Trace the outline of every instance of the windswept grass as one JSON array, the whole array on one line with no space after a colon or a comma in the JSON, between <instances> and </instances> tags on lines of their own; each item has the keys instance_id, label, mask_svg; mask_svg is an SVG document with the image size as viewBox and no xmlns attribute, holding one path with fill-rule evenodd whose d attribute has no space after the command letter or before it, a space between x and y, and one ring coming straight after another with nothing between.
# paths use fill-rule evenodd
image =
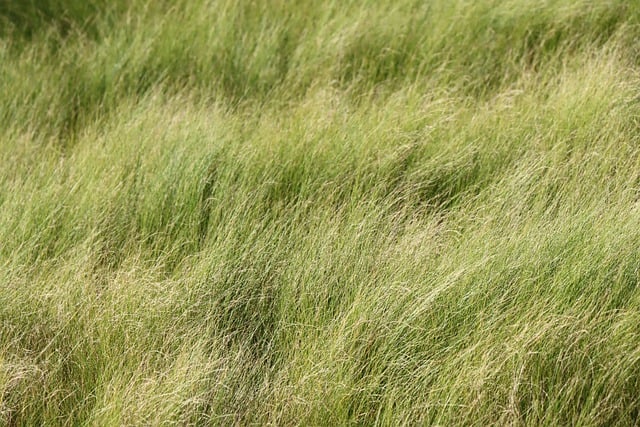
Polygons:
<instances>
[{"instance_id":1,"label":"windswept grass","mask_svg":"<svg viewBox=\"0 0 640 427\"><path fill-rule=\"evenodd\" d=\"M640 155L640 4L629 0L389 1L67 1L0 2L0 425L427 425L634 425L640 415Z\"/></svg>"}]
</instances>

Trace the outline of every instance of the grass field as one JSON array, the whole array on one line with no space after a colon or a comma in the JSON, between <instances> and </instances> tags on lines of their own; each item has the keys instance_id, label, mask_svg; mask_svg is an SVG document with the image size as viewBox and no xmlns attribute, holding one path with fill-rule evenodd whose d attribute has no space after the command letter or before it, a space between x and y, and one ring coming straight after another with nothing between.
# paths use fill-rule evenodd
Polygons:
<instances>
[{"instance_id":1,"label":"grass field","mask_svg":"<svg viewBox=\"0 0 640 427\"><path fill-rule=\"evenodd\" d=\"M635 425L640 415L640 4L638 0L380 0L376 1L192 0L0 0L0 426L47 425Z\"/></svg>"}]
</instances>

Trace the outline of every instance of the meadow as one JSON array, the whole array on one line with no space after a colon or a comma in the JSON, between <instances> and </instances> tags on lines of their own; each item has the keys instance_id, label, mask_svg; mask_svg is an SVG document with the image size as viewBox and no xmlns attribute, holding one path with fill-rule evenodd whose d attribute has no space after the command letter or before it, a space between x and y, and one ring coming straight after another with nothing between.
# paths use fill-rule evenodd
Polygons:
<instances>
[{"instance_id":1,"label":"meadow","mask_svg":"<svg viewBox=\"0 0 640 427\"><path fill-rule=\"evenodd\" d=\"M0 0L0 426L62 425L636 425L640 416L640 4L638 0L327 0L86 0Z\"/></svg>"}]
</instances>

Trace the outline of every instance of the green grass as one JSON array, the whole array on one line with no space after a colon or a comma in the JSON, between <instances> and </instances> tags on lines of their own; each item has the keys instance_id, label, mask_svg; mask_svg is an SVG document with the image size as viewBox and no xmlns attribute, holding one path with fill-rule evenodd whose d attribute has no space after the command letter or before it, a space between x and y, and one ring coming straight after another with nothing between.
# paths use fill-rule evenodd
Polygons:
<instances>
[{"instance_id":1,"label":"green grass","mask_svg":"<svg viewBox=\"0 0 640 427\"><path fill-rule=\"evenodd\" d=\"M282 1L0 0L0 425L520 425L635 425L640 411L640 2L627 0Z\"/></svg>"}]
</instances>

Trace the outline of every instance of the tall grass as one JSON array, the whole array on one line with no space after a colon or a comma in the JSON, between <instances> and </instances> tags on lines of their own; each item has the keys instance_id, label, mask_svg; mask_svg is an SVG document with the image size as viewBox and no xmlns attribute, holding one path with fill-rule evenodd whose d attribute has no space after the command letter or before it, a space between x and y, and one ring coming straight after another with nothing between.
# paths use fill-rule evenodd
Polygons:
<instances>
[{"instance_id":1,"label":"tall grass","mask_svg":"<svg viewBox=\"0 0 640 427\"><path fill-rule=\"evenodd\" d=\"M392 1L67 1L0 2L0 425L50 425L271 424L282 425L418 424L634 425L640 415L640 77L640 3L626 0Z\"/></svg>"}]
</instances>

